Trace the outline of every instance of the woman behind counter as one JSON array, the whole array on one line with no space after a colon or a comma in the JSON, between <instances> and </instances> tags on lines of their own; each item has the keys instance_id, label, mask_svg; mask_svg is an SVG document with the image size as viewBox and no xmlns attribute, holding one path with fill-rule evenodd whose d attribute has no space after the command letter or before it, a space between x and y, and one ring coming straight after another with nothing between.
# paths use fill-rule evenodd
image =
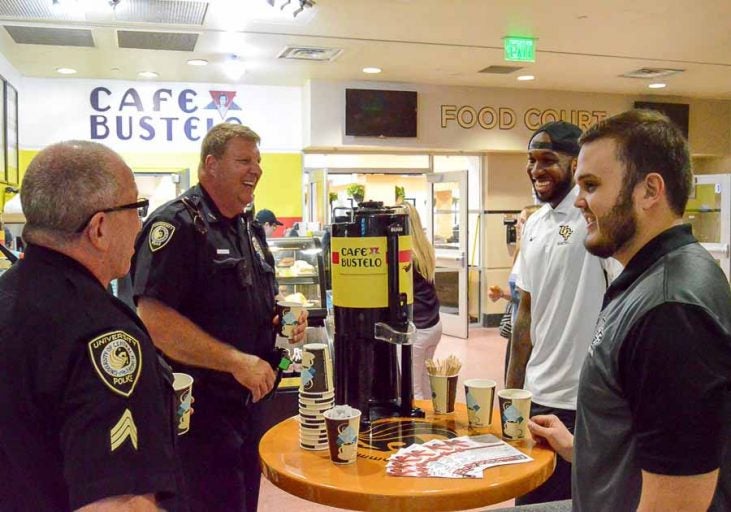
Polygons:
<instances>
[{"instance_id":1,"label":"woman behind counter","mask_svg":"<svg viewBox=\"0 0 731 512\"><path fill-rule=\"evenodd\" d=\"M426 359L432 359L442 334L442 326L439 314L440 306L434 283L435 273L435 252L433 246L427 239L418 214L414 206L405 202L404 207L408 212L412 242L414 268L413 273L414 287L413 321L417 329L416 336L413 346L413 371L414 399L431 399L431 390L425 364Z\"/></svg>"}]
</instances>

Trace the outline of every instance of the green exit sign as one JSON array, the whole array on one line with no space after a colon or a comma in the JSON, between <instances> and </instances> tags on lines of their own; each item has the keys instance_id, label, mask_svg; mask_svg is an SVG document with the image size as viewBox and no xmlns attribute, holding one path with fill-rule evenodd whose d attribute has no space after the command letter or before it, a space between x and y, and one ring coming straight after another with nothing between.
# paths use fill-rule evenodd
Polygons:
<instances>
[{"instance_id":1,"label":"green exit sign","mask_svg":"<svg viewBox=\"0 0 731 512\"><path fill-rule=\"evenodd\" d=\"M504 58L506 61L529 62L535 62L535 54L536 48L535 39L524 37L506 37L503 39L504 43Z\"/></svg>"}]
</instances>

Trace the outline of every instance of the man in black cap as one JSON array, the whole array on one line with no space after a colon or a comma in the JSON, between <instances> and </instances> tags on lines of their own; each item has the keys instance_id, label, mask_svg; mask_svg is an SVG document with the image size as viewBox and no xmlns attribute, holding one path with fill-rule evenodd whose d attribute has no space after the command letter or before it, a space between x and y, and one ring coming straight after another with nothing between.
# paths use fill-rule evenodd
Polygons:
<instances>
[{"instance_id":1,"label":"man in black cap","mask_svg":"<svg viewBox=\"0 0 731 512\"><path fill-rule=\"evenodd\" d=\"M543 125L534 133L529 143L527 173L537 197L544 205L528 219L523 229L522 244L518 259L519 270L516 283L521 292L521 299L512 335L510 359L506 383L508 388L525 388L532 393L531 416L538 414L555 414L572 430L575 422L578 379L580 370L589 346L607 282L600 259L588 253L583 244L587 229L581 212L573 206L579 189L574 187L574 176L579 150L578 139L582 131L574 124L558 121ZM555 471L550 479L536 490L516 500L518 504L537 503L571 498L571 465L560 458Z\"/></svg>"},{"instance_id":2,"label":"man in black cap","mask_svg":"<svg viewBox=\"0 0 731 512\"><path fill-rule=\"evenodd\" d=\"M269 238L274 232L277 228L277 226L281 226L284 224L278 220L275 215L271 210L267 209L262 209L257 212L255 216L255 220L263 227L266 237Z\"/></svg>"}]
</instances>

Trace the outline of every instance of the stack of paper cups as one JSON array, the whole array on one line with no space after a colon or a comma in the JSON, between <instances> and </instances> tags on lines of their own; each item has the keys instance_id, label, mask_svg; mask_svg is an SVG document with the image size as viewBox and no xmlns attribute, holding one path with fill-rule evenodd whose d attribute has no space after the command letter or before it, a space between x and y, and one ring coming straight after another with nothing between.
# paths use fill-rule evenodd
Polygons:
<instances>
[{"instance_id":1,"label":"stack of paper cups","mask_svg":"<svg viewBox=\"0 0 731 512\"><path fill-rule=\"evenodd\" d=\"M323 413L334 406L333 367L328 345L320 343L312 343L303 345L302 352L302 361L301 380L299 396L300 430L300 447L309 450L328 450L327 430Z\"/></svg>"}]
</instances>

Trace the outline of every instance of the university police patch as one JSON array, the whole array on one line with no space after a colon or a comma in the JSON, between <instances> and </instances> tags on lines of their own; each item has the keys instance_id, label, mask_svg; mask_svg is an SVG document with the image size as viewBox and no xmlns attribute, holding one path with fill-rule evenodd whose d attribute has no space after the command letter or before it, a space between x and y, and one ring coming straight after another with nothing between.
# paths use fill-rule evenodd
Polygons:
<instances>
[{"instance_id":1,"label":"university police patch","mask_svg":"<svg viewBox=\"0 0 731 512\"><path fill-rule=\"evenodd\" d=\"M141 372L142 364L142 357L140 344L135 338L123 331L106 333L94 339L88 343L89 352L94 368L101 379L112 391L128 398L133 391Z\"/></svg>"},{"instance_id":2,"label":"university police patch","mask_svg":"<svg viewBox=\"0 0 731 512\"><path fill-rule=\"evenodd\" d=\"M153 224L150 230L148 240L149 247L152 252L162 249L171 239L175 230L175 226L166 222L159 221Z\"/></svg>"}]
</instances>

